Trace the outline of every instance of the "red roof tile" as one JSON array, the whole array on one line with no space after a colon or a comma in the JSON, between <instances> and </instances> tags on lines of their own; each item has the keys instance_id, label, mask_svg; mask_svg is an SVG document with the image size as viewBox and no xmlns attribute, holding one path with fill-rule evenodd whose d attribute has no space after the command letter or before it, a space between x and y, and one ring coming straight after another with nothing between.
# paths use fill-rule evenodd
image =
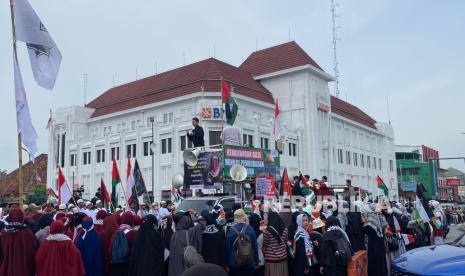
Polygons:
<instances>
[{"instance_id":1,"label":"red roof tile","mask_svg":"<svg viewBox=\"0 0 465 276\"><path fill-rule=\"evenodd\" d=\"M299 45L294 41L275 46L252 53L240 66L239 68L243 69L249 72L254 76L257 76L279 71L305 65L311 65L323 71L323 70Z\"/></svg>"},{"instance_id":2,"label":"red roof tile","mask_svg":"<svg viewBox=\"0 0 465 276\"><path fill-rule=\"evenodd\" d=\"M356 106L350 104L336 97L331 96L331 111L336 114L371 128L376 129L375 125L376 121Z\"/></svg>"},{"instance_id":3,"label":"red roof tile","mask_svg":"<svg viewBox=\"0 0 465 276\"><path fill-rule=\"evenodd\" d=\"M274 100L271 93L263 86L259 82L255 81L250 73L236 67L213 58L209 58L192 64L116 87L110 89L86 105L88 107L96 109L91 117L96 117L169 99L201 91L201 86L204 86L205 91L220 91L220 79L222 78L234 85L234 92L249 97L273 104Z\"/></svg>"},{"instance_id":4,"label":"red roof tile","mask_svg":"<svg viewBox=\"0 0 465 276\"><path fill-rule=\"evenodd\" d=\"M23 165L23 179L24 187L23 189L24 193L31 191L34 184L42 184L46 183L47 177L47 154L42 154L35 158L35 163L29 162ZM18 168L4 177L0 177L0 195L7 196L13 195L18 196Z\"/></svg>"}]
</instances>

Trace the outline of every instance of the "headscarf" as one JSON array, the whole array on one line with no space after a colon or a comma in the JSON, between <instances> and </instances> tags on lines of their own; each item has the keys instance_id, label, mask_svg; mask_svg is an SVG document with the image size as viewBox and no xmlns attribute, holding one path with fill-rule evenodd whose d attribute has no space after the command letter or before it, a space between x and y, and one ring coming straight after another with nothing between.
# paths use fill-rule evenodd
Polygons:
<instances>
[{"instance_id":1,"label":"headscarf","mask_svg":"<svg viewBox=\"0 0 465 276\"><path fill-rule=\"evenodd\" d=\"M6 224L5 231L8 233L13 233L25 228L26 228L26 225L24 225L24 214L22 210L18 208L14 208L10 210L9 215L7 220L8 224L7 226Z\"/></svg>"},{"instance_id":2,"label":"headscarf","mask_svg":"<svg viewBox=\"0 0 465 276\"><path fill-rule=\"evenodd\" d=\"M130 226L134 226L134 215L130 212L124 212L121 216L120 225L124 225L123 224Z\"/></svg>"},{"instance_id":3,"label":"headscarf","mask_svg":"<svg viewBox=\"0 0 465 276\"><path fill-rule=\"evenodd\" d=\"M53 221L53 216L50 214L43 214L39 220L38 225L38 227L41 229L46 228L44 227L50 226Z\"/></svg>"},{"instance_id":4,"label":"headscarf","mask_svg":"<svg viewBox=\"0 0 465 276\"><path fill-rule=\"evenodd\" d=\"M333 216L332 216L328 218L326 222L327 231L340 231L344 236L349 243L350 243L350 241L346 233L340 226L340 224L339 219Z\"/></svg>"},{"instance_id":5,"label":"headscarf","mask_svg":"<svg viewBox=\"0 0 465 276\"><path fill-rule=\"evenodd\" d=\"M103 228L99 235L103 242L105 266L105 272L106 274L110 274L111 245L113 235L117 231L119 227L116 221L115 220L115 216L109 216L104 219L103 226Z\"/></svg>"},{"instance_id":6,"label":"headscarf","mask_svg":"<svg viewBox=\"0 0 465 276\"><path fill-rule=\"evenodd\" d=\"M297 225L297 229L295 235L294 234L294 239L295 245L299 239L304 239L305 249L306 254L309 265L311 265L313 252L313 247L311 242L310 237L306 229L304 228L303 223L303 218L306 214L299 214L297 217L296 221Z\"/></svg>"},{"instance_id":7,"label":"headscarf","mask_svg":"<svg viewBox=\"0 0 465 276\"><path fill-rule=\"evenodd\" d=\"M261 234L260 226L261 218L258 214L252 213L249 217L249 224L253 229L257 237Z\"/></svg>"},{"instance_id":8,"label":"headscarf","mask_svg":"<svg viewBox=\"0 0 465 276\"><path fill-rule=\"evenodd\" d=\"M85 240L87 233L94 229L94 225L92 219L88 219L86 218L82 223L82 225L84 232L81 237L83 241L84 240Z\"/></svg>"},{"instance_id":9,"label":"headscarf","mask_svg":"<svg viewBox=\"0 0 465 276\"><path fill-rule=\"evenodd\" d=\"M272 235L279 243L282 242L281 236L284 231L285 227L284 223L278 213L274 212L270 212L268 215L268 222L267 231L272 234Z\"/></svg>"},{"instance_id":10,"label":"headscarf","mask_svg":"<svg viewBox=\"0 0 465 276\"><path fill-rule=\"evenodd\" d=\"M214 234L218 232L219 231L216 225L217 221L216 223L215 215L211 213L207 213L206 215L205 213L206 224L205 228L203 231L203 233L208 234Z\"/></svg>"},{"instance_id":11,"label":"headscarf","mask_svg":"<svg viewBox=\"0 0 465 276\"><path fill-rule=\"evenodd\" d=\"M164 275L164 252L165 248L160 234L157 229L158 222L155 216L149 213L145 218L138 231L135 240L129 263L129 275L139 276L146 275Z\"/></svg>"},{"instance_id":12,"label":"headscarf","mask_svg":"<svg viewBox=\"0 0 465 276\"><path fill-rule=\"evenodd\" d=\"M103 220L108 216L107 212L104 210L99 210L96 215L96 219L97 219L95 223L96 224L103 224Z\"/></svg>"},{"instance_id":13,"label":"headscarf","mask_svg":"<svg viewBox=\"0 0 465 276\"><path fill-rule=\"evenodd\" d=\"M103 275L104 271L104 250L103 243L101 239L97 234L94 228L93 220L90 218L85 218L82 224L83 233L78 237L76 241L76 245L79 250L85 267L86 275Z\"/></svg>"},{"instance_id":14,"label":"headscarf","mask_svg":"<svg viewBox=\"0 0 465 276\"><path fill-rule=\"evenodd\" d=\"M50 234L46 239L46 240L61 241L67 241L71 240L68 236L64 234L65 230L65 228L64 223L60 220L53 222L50 227Z\"/></svg>"},{"instance_id":15,"label":"headscarf","mask_svg":"<svg viewBox=\"0 0 465 276\"><path fill-rule=\"evenodd\" d=\"M193 266L182 273L180 276L197 276L202 275L221 276L225 276L229 275L224 271L224 269L217 265L209 263L202 263Z\"/></svg>"},{"instance_id":16,"label":"headscarf","mask_svg":"<svg viewBox=\"0 0 465 276\"><path fill-rule=\"evenodd\" d=\"M179 220L176 224L175 222L175 227L176 231L187 230L191 227L192 223L192 222L191 218L185 215L183 215Z\"/></svg>"}]
</instances>

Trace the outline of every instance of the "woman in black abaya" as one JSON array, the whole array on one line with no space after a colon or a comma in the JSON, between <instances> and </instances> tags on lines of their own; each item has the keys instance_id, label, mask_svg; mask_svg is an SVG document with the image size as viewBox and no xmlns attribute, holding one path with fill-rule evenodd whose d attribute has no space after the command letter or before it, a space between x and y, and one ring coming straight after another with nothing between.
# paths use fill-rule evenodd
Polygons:
<instances>
[{"instance_id":1,"label":"woman in black abaya","mask_svg":"<svg viewBox=\"0 0 465 276\"><path fill-rule=\"evenodd\" d=\"M367 215L367 220L364 225L364 231L367 236L368 241L367 244L368 266L368 276L387 276L388 272L387 265L385 248L384 239L384 226L385 222L384 218L381 213L375 211L375 206L372 204L369 209L370 209Z\"/></svg>"},{"instance_id":2,"label":"woman in black abaya","mask_svg":"<svg viewBox=\"0 0 465 276\"><path fill-rule=\"evenodd\" d=\"M148 215L138 231L134 243L129 265L129 275L133 276L154 275L158 275L162 276L166 275L164 269L164 253L165 247L161 236L157 229L157 219L152 215Z\"/></svg>"}]
</instances>

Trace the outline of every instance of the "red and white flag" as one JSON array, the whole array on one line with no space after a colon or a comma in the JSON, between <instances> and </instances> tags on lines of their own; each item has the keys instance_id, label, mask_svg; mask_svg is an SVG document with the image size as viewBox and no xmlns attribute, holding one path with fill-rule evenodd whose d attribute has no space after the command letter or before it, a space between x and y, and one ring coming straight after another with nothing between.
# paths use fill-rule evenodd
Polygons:
<instances>
[{"instance_id":1,"label":"red and white flag","mask_svg":"<svg viewBox=\"0 0 465 276\"><path fill-rule=\"evenodd\" d=\"M125 190L126 198L128 205L130 204L130 200L132 195L132 190L135 184L134 178L133 175L133 170L132 170L130 158L128 158L127 169L127 177Z\"/></svg>"},{"instance_id":2,"label":"red and white flag","mask_svg":"<svg viewBox=\"0 0 465 276\"><path fill-rule=\"evenodd\" d=\"M401 234L402 237L405 244L406 245L407 245L411 244L415 242L414 236L412 235L405 234Z\"/></svg>"},{"instance_id":3,"label":"red and white flag","mask_svg":"<svg viewBox=\"0 0 465 276\"><path fill-rule=\"evenodd\" d=\"M62 172L61 168L58 168L58 204L67 204L67 203L71 198L72 197L70 189Z\"/></svg>"},{"instance_id":4,"label":"red and white flag","mask_svg":"<svg viewBox=\"0 0 465 276\"><path fill-rule=\"evenodd\" d=\"M47 130L51 128L53 123L53 120L51 114L50 116L47 123L46 128Z\"/></svg>"},{"instance_id":5,"label":"red and white flag","mask_svg":"<svg viewBox=\"0 0 465 276\"><path fill-rule=\"evenodd\" d=\"M111 202L110 194L109 194L105 184L104 182L103 175L101 178L101 192L103 196L104 202L108 204Z\"/></svg>"},{"instance_id":6,"label":"red and white flag","mask_svg":"<svg viewBox=\"0 0 465 276\"><path fill-rule=\"evenodd\" d=\"M280 137L280 129L279 114L279 110L278 99L276 99L275 107L274 120L273 131L273 135L276 137Z\"/></svg>"}]
</instances>

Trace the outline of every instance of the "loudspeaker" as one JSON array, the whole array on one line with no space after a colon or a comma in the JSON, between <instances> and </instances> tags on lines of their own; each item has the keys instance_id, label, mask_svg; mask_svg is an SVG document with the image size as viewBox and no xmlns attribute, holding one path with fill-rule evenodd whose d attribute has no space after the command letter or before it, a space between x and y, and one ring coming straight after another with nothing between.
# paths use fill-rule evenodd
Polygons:
<instances>
[{"instance_id":1,"label":"loudspeaker","mask_svg":"<svg viewBox=\"0 0 465 276\"><path fill-rule=\"evenodd\" d=\"M237 164L230 168L230 175L233 180L237 182L241 182L247 178L247 170L244 166L238 165Z\"/></svg>"},{"instance_id":2,"label":"loudspeaker","mask_svg":"<svg viewBox=\"0 0 465 276\"><path fill-rule=\"evenodd\" d=\"M192 150L189 149L184 151L183 154L183 159L186 164L192 167L193 166L197 165L197 160L200 153L200 149L198 148L196 148Z\"/></svg>"}]
</instances>

